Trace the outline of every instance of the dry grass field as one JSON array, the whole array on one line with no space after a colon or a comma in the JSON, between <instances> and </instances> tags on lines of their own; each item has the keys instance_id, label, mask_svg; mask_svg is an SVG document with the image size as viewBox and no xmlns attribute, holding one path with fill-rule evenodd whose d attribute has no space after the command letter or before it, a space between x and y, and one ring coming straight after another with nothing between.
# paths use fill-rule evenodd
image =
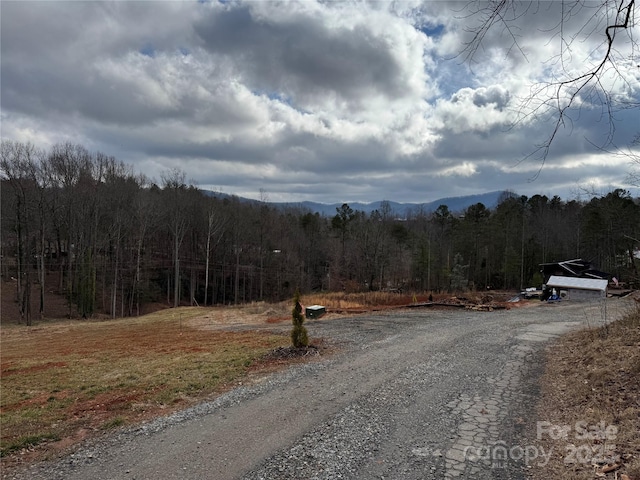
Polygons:
<instances>
[{"instance_id":1,"label":"dry grass field","mask_svg":"<svg viewBox=\"0 0 640 480\"><path fill-rule=\"evenodd\" d=\"M3 458L15 452L55 450L68 446L94 432L137 421L183 407L205 396L222 391L247 374L251 368L258 368L262 356L273 348L288 344L288 336L254 330L239 332L203 329L204 321L197 322L209 313L202 309L186 307L158 312L142 317L95 322L55 321L29 328L17 325L3 326L1 341L1 450Z\"/></svg>"},{"instance_id":2,"label":"dry grass field","mask_svg":"<svg viewBox=\"0 0 640 480\"><path fill-rule=\"evenodd\" d=\"M536 470L536 480L554 478L572 480L585 480L597 478L605 478L625 480L640 480L640 305L623 319L605 328L584 330L564 336L548 350L546 370L541 380L542 399L538 407L537 417L555 426L567 428L566 437L562 438L560 434L542 434L540 440L546 451L554 451L547 468Z\"/></svg>"}]
</instances>

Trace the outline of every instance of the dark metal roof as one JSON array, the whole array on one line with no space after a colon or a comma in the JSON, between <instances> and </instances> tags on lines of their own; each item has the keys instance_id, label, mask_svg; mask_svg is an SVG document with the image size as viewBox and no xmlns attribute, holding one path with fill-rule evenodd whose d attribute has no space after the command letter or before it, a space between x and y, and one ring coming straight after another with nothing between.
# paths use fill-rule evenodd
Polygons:
<instances>
[{"instance_id":1,"label":"dark metal roof","mask_svg":"<svg viewBox=\"0 0 640 480\"><path fill-rule=\"evenodd\" d=\"M603 279L607 279L611 277L609 273L599 271L593 268L593 266L591 262L581 259L574 259L564 261L540 264L541 270L545 277L548 277L552 275L584 278Z\"/></svg>"}]
</instances>

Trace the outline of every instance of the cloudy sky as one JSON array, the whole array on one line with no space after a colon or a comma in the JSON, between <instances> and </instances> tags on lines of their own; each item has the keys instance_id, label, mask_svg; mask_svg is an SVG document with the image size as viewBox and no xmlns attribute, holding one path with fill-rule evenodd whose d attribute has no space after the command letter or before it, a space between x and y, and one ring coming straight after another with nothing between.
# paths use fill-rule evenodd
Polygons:
<instances>
[{"instance_id":1,"label":"cloudy sky","mask_svg":"<svg viewBox=\"0 0 640 480\"><path fill-rule=\"evenodd\" d=\"M620 186L640 195L626 180L629 162L600 148L609 140L625 149L640 129L639 109L622 108L640 100L640 59L630 47L629 33L640 39L640 31L617 34L614 69L606 69L600 83L610 94L611 117L598 91L586 90L577 97L543 164L535 155L525 160L552 132L556 116L544 106L556 94L543 83L582 74L602 59L606 12L598 8L602 2L587 2L583 8L571 8L559 1L526 2L504 12L507 22L488 31L478 49L466 49L482 19L487 2L415 1L172 1L1 1L1 138L25 142L47 149L56 143L71 142L111 155L158 181L162 173L177 167L201 187L253 198L266 195L269 201L369 202L379 200L422 203L441 198L510 189L522 195L544 194L572 198L585 187L605 192Z\"/></svg>"}]
</instances>

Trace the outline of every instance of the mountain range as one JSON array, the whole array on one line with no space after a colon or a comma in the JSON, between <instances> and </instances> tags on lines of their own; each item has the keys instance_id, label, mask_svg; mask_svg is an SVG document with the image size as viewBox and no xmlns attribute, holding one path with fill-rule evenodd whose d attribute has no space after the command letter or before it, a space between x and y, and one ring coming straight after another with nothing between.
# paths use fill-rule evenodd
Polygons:
<instances>
[{"instance_id":1,"label":"mountain range","mask_svg":"<svg viewBox=\"0 0 640 480\"><path fill-rule=\"evenodd\" d=\"M355 211L360 211L368 214L375 210L380 210L383 202L387 202L393 214L399 217L406 217L408 213L418 211L428 213L434 211L441 205L446 205L451 212L461 212L470 206L481 202L487 209L493 209L498 205L499 199L506 193L502 191L494 191L487 193L455 197L448 197L425 203L402 203L384 200L368 203L353 202L347 204ZM267 202L268 204L280 209L293 208L298 208L329 217L333 217L344 202L329 204L307 201L301 202ZM205 192L216 197L228 197L231 195L215 192ZM238 197L241 201L261 203L257 200Z\"/></svg>"}]
</instances>

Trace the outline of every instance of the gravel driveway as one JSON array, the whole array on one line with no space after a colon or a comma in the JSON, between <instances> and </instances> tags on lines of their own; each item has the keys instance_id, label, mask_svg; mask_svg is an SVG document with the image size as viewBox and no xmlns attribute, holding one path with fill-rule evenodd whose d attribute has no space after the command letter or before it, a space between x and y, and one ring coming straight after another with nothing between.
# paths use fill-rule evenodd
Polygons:
<instances>
[{"instance_id":1,"label":"gravel driveway","mask_svg":"<svg viewBox=\"0 0 640 480\"><path fill-rule=\"evenodd\" d=\"M32 479L333 479L344 478L383 479L523 478L545 458L528 446L535 447L536 418L533 414L544 346L555 336L580 326L602 324L604 313L602 307L569 302L490 312L418 309L330 320L316 320L306 323L311 339L321 337L341 347L339 353L318 362L295 366L185 411L113 435L87 446L61 461L36 465L9 478ZM617 318L624 304L608 301L607 319ZM509 450L508 458L492 458L498 444Z\"/></svg>"}]
</instances>

